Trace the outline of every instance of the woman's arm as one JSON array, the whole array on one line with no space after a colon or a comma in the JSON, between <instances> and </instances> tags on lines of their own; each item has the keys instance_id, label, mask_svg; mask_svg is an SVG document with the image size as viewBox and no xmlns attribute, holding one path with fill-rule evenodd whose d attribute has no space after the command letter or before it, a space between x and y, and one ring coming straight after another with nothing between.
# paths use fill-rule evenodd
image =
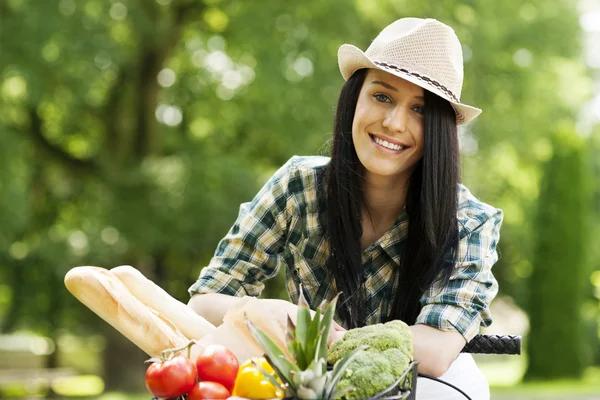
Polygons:
<instances>
[{"instance_id":1,"label":"woman's arm","mask_svg":"<svg viewBox=\"0 0 600 400\"><path fill-rule=\"evenodd\" d=\"M424 373L435 376L442 375L459 354L463 346L478 333L481 325L488 326L492 323L489 307L498 290L498 284L491 271L498 258L496 247L503 215L502 211L483 204L470 196L459 213L462 228L456 263L448 283L441 279L434 282L421 299L422 308L414 326L411 326L415 345L415 357L420 361L419 370Z\"/></svg>"},{"instance_id":2,"label":"woman's arm","mask_svg":"<svg viewBox=\"0 0 600 400\"><path fill-rule=\"evenodd\" d=\"M448 369L467 342L462 335L456 331L442 331L432 327L422 324L410 326L413 335L414 357L419 363L418 367L419 372L436 377L443 375Z\"/></svg>"}]
</instances>

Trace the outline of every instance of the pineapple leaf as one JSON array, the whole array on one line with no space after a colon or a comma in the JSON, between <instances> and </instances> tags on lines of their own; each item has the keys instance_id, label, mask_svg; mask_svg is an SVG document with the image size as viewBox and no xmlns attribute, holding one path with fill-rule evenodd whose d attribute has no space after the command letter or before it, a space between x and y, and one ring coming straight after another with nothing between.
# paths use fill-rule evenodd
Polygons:
<instances>
[{"instance_id":1,"label":"pineapple leaf","mask_svg":"<svg viewBox=\"0 0 600 400\"><path fill-rule=\"evenodd\" d=\"M325 314L328 307L332 304L334 305L334 310L335 308L335 304L336 304L339 297L344 292L340 292L336 294L333 299L329 302L327 300L323 300L320 304L318 308L321 312L321 314Z\"/></svg>"},{"instance_id":2,"label":"pineapple leaf","mask_svg":"<svg viewBox=\"0 0 600 400\"><path fill-rule=\"evenodd\" d=\"M340 294L339 292L326 307L324 304L327 302L323 301L319 308L325 308L321 325L323 329L321 335L325 339L321 341L317 350L318 354L326 358L327 350L327 345L329 333L331 327L336 306L337 300Z\"/></svg>"},{"instance_id":3,"label":"pineapple leaf","mask_svg":"<svg viewBox=\"0 0 600 400\"><path fill-rule=\"evenodd\" d=\"M254 361L253 359L252 361L252 365L270 382L274 387L279 389L285 392L285 390L281 384L274 375L268 372Z\"/></svg>"},{"instance_id":4,"label":"pineapple leaf","mask_svg":"<svg viewBox=\"0 0 600 400\"><path fill-rule=\"evenodd\" d=\"M288 333L295 337L296 333L296 326L290 316L288 314L287 319L286 333Z\"/></svg>"},{"instance_id":5,"label":"pineapple leaf","mask_svg":"<svg viewBox=\"0 0 600 400\"><path fill-rule=\"evenodd\" d=\"M277 360L271 358L265 354L265 357L269 363L273 368L277 375L287 386L287 390L291 393L292 397L296 395L296 388L293 382L293 375L299 371L298 367L294 364L289 361L284 355L279 356ZM287 375L283 374L287 371Z\"/></svg>"},{"instance_id":6,"label":"pineapple leaf","mask_svg":"<svg viewBox=\"0 0 600 400\"><path fill-rule=\"evenodd\" d=\"M293 370L298 370L298 367L289 361L283 352L279 347L271 338L258 328L244 314L245 322L254 338L264 352L270 363L277 373L279 377L287 383L291 382L290 371Z\"/></svg>"},{"instance_id":7,"label":"pineapple leaf","mask_svg":"<svg viewBox=\"0 0 600 400\"><path fill-rule=\"evenodd\" d=\"M327 358L326 352L325 354L320 354L319 349L321 349L321 344L323 341L323 334L322 336L323 329L322 329L318 336L316 346L317 351L314 354L313 360L317 363L320 360L326 360ZM327 362L323 363L321 373L324 374L327 372Z\"/></svg>"},{"instance_id":8,"label":"pineapple leaf","mask_svg":"<svg viewBox=\"0 0 600 400\"><path fill-rule=\"evenodd\" d=\"M304 370L308 368L310 361L306 356L307 356L305 349L306 348L303 348L301 343L297 341L296 343L297 349L296 354L295 352L296 363L298 366L300 370Z\"/></svg>"},{"instance_id":9,"label":"pineapple leaf","mask_svg":"<svg viewBox=\"0 0 600 400\"><path fill-rule=\"evenodd\" d=\"M297 344L293 338L286 338L287 346L289 354L293 355L296 354L297 348Z\"/></svg>"},{"instance_id":10,"label":"pineapple leaf","mask_svg":"<svg viewBox=\"0 0 600 400\"><path fill-rule=\"evenodd\" d=\"M306 351L307 347L307 341L311 339L308 337L308 333L311 322L311 318L310 309L306 300L303 293L302 286L300 284L299 292L299 296L297 313L296 330L296 340L300 347L302 351ZM305 369L308 365L302 364L299 359L298 364L301 369ZM301 358L306 358L304 357L298 357Z\"/></svg>"},{"instance_id":11,"label":"pineapple leaf","mask_svg":"<svg viewBox=\"0 0 600 400\"><path fill-rule=\"evenodd\" d=\"M348 366L358 354L361 351L365 350L369 347L364 345L358 347L346 355L335 364L328 383L328 387L326 395L326 398L330 398L333 394L338 383L341 378L343 373L347 368Z\"/></svg>"},{"instance_id":12,"label":"pineapple leaf","mask_svg":"<svg viewBox=\"0 0 600 400\"><path fill-rule=\"evenodd\" d=\"M297 343L295 337L296 329L294 324L290 316L288 314L287 318L286 337L286 345L291 355L296 354L297 350Z\"/></svg>"},{"instance_id":13,"label":"pineapple leaf","mask_svg":"<svg viewBox=\"0 0 600 400\"><path fill-rule=\"evenodd\" d=\"M307 361L314 359L318 349L318 336L320 332L321 322L321 314L320 310L317 310L308 330L306 348L305 347Z\"/></svg>"}]
</instances>

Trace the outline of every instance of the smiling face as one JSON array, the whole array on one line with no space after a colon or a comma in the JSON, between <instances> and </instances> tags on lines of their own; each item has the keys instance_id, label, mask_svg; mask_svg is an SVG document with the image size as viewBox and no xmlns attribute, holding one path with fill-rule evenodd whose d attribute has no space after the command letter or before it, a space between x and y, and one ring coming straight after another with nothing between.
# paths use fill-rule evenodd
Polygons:
<instances>
[{"instance_id":1,"label":"smiling face","mask_svg":"<svg viewBox=\"0 0 600 400\"><path fill-rule=\"evenodd\" d=\"M368 180L373 176L397 178L406 183L423 154L423 126L424 92L422 88L412 83L383 71L375 69L369 69L359 95L352 127L352 136L355 149L359 159L365 170L365 175Z\"/></svg>"}]
</instances>

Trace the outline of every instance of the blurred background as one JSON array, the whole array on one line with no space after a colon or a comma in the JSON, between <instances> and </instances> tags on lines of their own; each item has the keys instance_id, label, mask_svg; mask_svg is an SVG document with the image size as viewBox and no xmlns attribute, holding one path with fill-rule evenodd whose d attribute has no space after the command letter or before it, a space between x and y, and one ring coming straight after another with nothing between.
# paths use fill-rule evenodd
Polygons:
<instances>
[{"instance_id":1,"label":"blurred background","mask_svg":"<svg viewBox=\"0 0 600 400\"><path fill-rule=\"evenodd\" d=\"M453 26L463 45L466 79L462 99L485 110L476 121L460 131L464 183L482 200L504 210L499 263L493 268L501 289L493 305L494 324L485 332L524 335L524 355L477 357L493 389L493 399L600 399L600 21L600 0L453 0L418 2L406 0L309 0L295 1L215 0L0 0L0 397L9 398L149 399L143 381L145 355L68 293L62 281L68 269L80 265L133 265L181 301L188 302L187 291L236 217L240 203L251 199L273 171L294 155L327 154L335 102L343 81L337 68L337 47L350 42L364 49L386 24L405 16L433 17ZM281 277L269 281L265 296L286 298Z\"/></svg>"}]
</instances>

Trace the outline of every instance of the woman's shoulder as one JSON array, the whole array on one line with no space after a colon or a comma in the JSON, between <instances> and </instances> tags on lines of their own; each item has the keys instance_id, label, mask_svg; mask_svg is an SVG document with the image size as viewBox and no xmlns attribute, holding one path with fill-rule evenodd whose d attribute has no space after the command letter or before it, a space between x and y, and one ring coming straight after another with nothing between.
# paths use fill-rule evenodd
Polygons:
<instances>
[{"instance_id":1,"label":"woman's shoulder","mask_svg":"<svg viewBox=\"0 0 600 400\"><path fill-rule=\"evenodd\" d=\"M288 189L293 192L302 191L316 187L320 180L321 175L330 160L330 157L320 156L299 156L295 155L286 162L285 167L289 175L289 185Z\"/></svg>"},{"instance_id":2,"label":"woman's shoulder","mask_svg":"<svg viewBox=\"0 0 600 400\"><path fill-rule=\"evenodd\" d=\"M294 155L288 160L287 164L296 169L299 169L307 172L318 171L324 169L328 164L330 160L330 157L322 156L302 156Z\"/></svg>"},{"instance_id":3,"label":"woman's shoulder","mask_svg":"<svg viewBox=\"0 0 600 400\"><path fill-rule=\"evenodd\" d=\"M314 175L323 170L329 162L330 158L321 156L299 156L295 155L290 158L282 165L278 169L272 176L270 180L280 182L285 180L286 183L295 179L303 179Z\"/></svg>"},{"instance_id":4,"label":"woman's shoulder","mask_svg":"<svg viewBox=\"0 0 600 400\"><path fill-rule=\"evenodd\" d=\"M461 230L465 230L461 236L465 233L471 232L487 222L491 222L495 225L501 223L503 218L503 212L502 210L484 202L477 198L466 186L459 183L458 196L457 219L462 228Z\"/></svg>"}]
</instances>

